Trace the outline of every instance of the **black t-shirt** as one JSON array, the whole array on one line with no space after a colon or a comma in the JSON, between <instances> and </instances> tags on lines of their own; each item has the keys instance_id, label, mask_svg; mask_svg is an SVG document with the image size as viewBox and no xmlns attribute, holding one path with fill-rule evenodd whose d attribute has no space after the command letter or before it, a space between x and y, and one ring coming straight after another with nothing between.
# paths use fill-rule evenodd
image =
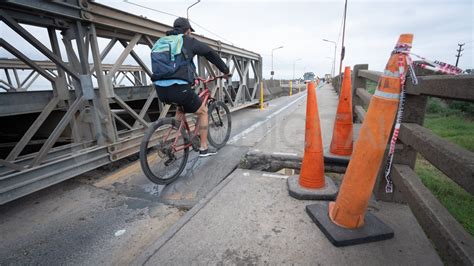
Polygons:
<instances>
[{"instance_id":1,"label":"black t-shirt","mask_svg":"<svg viewBox=\"0 0 474 266\"><path fill-rule=\"evenodd\" d=\"M225 63L213 49L206 44L188 35L183 35L183 47L188 57L192 58L196 55L202 56L204 57L218 68L222 73L227 74L229 73L229 69Z\"/></svg>"}]
</instances>

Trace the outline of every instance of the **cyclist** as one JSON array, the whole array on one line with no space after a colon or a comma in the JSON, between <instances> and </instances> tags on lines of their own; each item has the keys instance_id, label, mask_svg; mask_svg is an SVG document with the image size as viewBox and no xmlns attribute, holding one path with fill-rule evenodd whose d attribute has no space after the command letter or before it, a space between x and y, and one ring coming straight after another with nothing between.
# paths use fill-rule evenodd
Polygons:
<instances>
[{"instance_id":1,"label":"cyclist","mask_svg":"<svg viewBox=\"0 0 474 266\"><path fill-rule=\"evenodd\" d=\"M207 142L208 116L208 109L205 102L202 102L198 96L192 89L188 77L195 74L189 71L195 71L194 64L192 67L184 66L179 67L177 71L170 77L166 79L154 80L154 84L159 98L162 102L169 103L176 103L183 106L186 113L194 113L198 116L198 120L200 136L200 147L199 156L204 157L217 154L216 149L209 147ZM229 77L229 68L214 50L206 44L195 39L190 35L194 30L187 19L181 17L174 20L173 29L165 33L168 35L174 35L183 34L183 47L182 51L185 57L191 59L196 55L204 56L209 61L215 65L220 71Z\"/></svg>"}]
</instances>

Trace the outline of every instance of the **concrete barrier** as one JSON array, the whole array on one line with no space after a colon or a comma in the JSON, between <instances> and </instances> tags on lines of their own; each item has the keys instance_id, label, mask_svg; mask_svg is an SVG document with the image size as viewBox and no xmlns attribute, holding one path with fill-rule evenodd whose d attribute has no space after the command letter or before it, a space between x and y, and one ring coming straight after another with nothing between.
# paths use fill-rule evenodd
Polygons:
<instances>
[{"instance_id":1,"label":"concrete barrier","mask_svg":"<svg viewBox=\"0 0 474 266\"><path fill-rule=\"evenodd\" d=\"M288 96L290 94L290 90L289 81L287 80L264 80L264 101L272 100L273 99L284 96ZM306 84L300 83L300 88L299 90L298 85L295 81L295 83L293 86L293 94L297 93L300 91L298 90L304 91L306 88Z\"/></svg>"}]
</instances>

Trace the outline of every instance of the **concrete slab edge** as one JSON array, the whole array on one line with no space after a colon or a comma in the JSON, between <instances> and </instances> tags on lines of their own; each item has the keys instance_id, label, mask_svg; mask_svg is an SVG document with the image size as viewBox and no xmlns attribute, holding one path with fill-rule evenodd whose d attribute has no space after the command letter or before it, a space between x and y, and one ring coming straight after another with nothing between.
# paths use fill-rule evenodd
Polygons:
<instances>
[{"instance_id":1,"label":"concrete slab edge","mask_svg":"<svg viewBox=\"0 0 474 266\"><path fill-rule=\"evenodd\" d=\"M256 170L265 171L275 172L283 168L300 169L303 157L297 154L292 154L281 152L266 152L258 150L250 150L244 157L239 166L240 168L247 169L252 169ZM347 161L333 158L324 157L325 170L326 172L345 173L348 163Z\"/></svg>"},{"instance_id":2,"label":"concrete slab edge","mask_svg":"<svg viewBox=\"0 0 474 266\"><path fill-rule=\"evenodd\" d=\"M219 191L227 185L232 179L231 177L232 171L227 177L193 207L174 224L150 246L131 263L131 265L145 265L152 256L157 253L160 248L165 244L184 226L204 207L205 207L212 198L217 195Z\"/></svg>"}]
</instances>

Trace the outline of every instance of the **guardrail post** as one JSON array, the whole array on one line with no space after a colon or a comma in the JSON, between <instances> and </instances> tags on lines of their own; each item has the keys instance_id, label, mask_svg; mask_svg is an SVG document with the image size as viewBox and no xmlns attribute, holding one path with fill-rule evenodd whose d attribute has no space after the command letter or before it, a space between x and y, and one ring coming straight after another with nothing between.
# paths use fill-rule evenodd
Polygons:
<instances>
[{"instance_id":1,"label":"guardrail post","mask_svg":"<svg viewBox=\"0 0 474 266\"><path fill-rule=\"evenodd\" d=\"M402 120L403 123L415 123L423 126L427 101L427 96L406 94L405 99L404 112ZM394 185L393 193L385 193L385 188L386 182L384 175L385 167L382 167L379 173L378 180L375 187L375 195L378 200L388 201L392 202L405 203L401 190ZM401 164L409 166L410 168L414 170L417 156L417 152L411 147L402 143L398 140L396 144L393 164ZM427 75L418 66L415 70L417 76ZM409 77L406 82L412 82ZM383 162L387 162L385 158Z\"/></svg>"},{"instance_id":2,"label":"guardrail post","mask_svg":"<svg viewBox=\"0 0 474 266\"><path fill-rule=\"evenodd\" d=\"M339 95L339 87L340 85L338 81L339 80L338 76L334 76L336 77L332 77L331 84L338 95Z\"/></svg>"},{"instance_id":3,"label":"guardrail post","mask_svg":"<svg viewBox=\"0 0 474 266\"><path fill-rule=\"evenodd\" d=\"M355 110L355 107L359 105L360 106L364 106L362 100L358 97L356 93L355 93L357 88L362 88L366 90L366 79L358 76L359 69L360 70L368 70L368 64L356 64L358 65L354 65L352 72L352 97L353 101L352 105L353 111L352 109L354 123L358 121L361 122L357 117Z\"/></svg>"},{"instance_id":4,"label":"guardrail post","mask_svg":"<svg viewBox=\"0 0 474 266\"><path fill-rule=\"evenodd\" d=\"M352 73L352 95L356 94L355 93L355 89L358 88L366 88L366 79L358 76L358 71L361 70L368 70L368 64L356 64L358 65L354 65Z\"/></svg>"}]
</instances>

